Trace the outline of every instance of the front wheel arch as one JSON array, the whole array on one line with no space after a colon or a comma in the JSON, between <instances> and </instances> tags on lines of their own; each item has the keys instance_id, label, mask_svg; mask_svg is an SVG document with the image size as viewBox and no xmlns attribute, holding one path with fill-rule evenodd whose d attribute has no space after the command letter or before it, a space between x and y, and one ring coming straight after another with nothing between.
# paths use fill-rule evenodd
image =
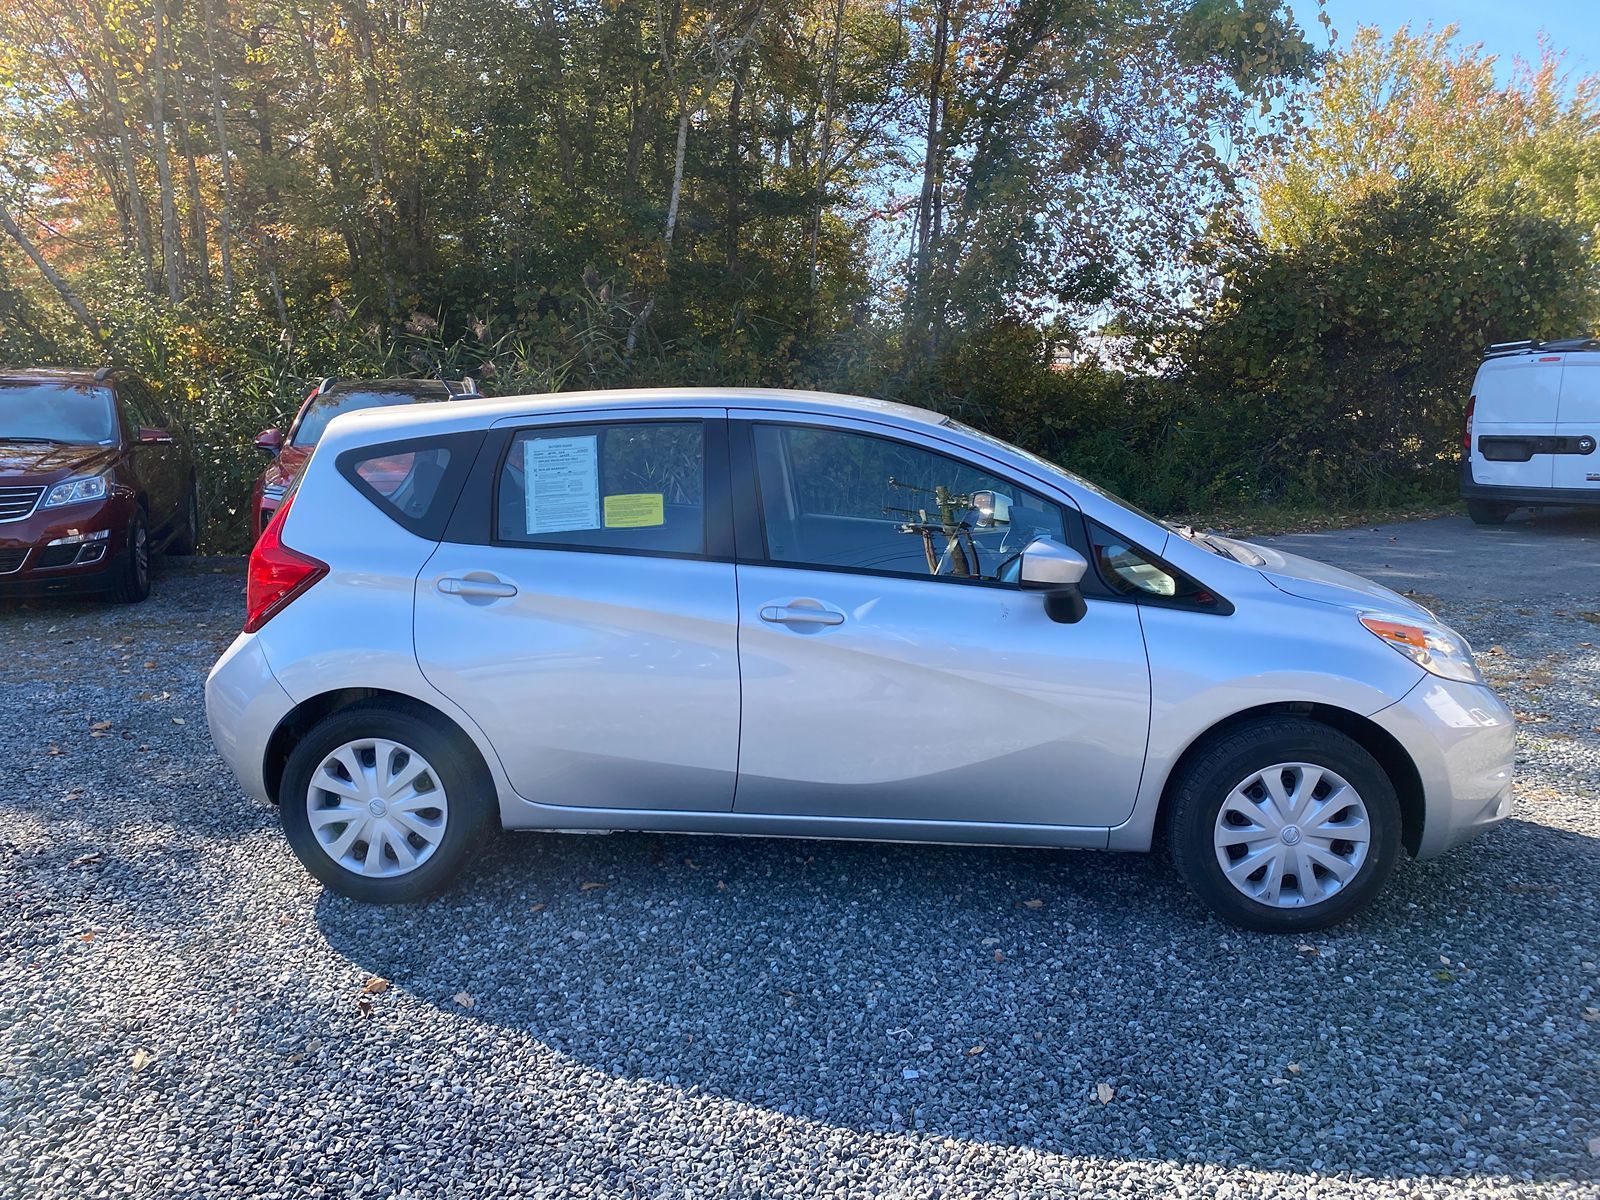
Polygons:
<instances>
[{"instance_id":1,"label":"front wheel arch","mask_svg":"<svg viewBox=\"0 0 1600 1200\"><path fill-rule=\"evenodd\" d=\"M1189 763L1235 727L1268 716L1295 716L1316 721L1349 736L1376 760L1393 785L1399 804L1402 822L1401 839L1405 851L1414 858L1420 846L1425 822L1425 799L1420 773L1406 749L1387 731L1368 718L1340 707L1312 702L1283 702L1242 710L1212 725L1194 737L1168 771L1153 828L1156 839L1165 837L1173 794Z\"/></svg>"},{"instance_id":2,"label":"front wheel arch","mask_svg":"<svg viewBox=\"0 0 1600 1200\"><path fill-rule=\"evenodd\" d=\"M492 808L498 822L499 804L496 783L476 743L449 715L411 696L376 688L344 688L320 694L299 704L281 719L268 741L263 760L263 778L268 796L278 805L286 765L293 747L308 731L328 717L346 709L359 706L379 707L409 714L431 723L459 746L472 765L477 783L494 802Z\"/></svg>"}]
</instances>

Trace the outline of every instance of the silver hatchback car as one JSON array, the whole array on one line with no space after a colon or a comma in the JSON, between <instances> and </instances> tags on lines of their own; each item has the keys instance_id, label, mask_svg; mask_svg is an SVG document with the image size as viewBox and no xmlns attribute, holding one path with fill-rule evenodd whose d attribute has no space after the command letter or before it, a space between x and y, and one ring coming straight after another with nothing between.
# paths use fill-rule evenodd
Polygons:
<instances>
[{"instance_id":1,"label":"silver hatchback car","mask_svg":"<svg viewBox=\"0 0 1600 1200\"><path fill-rule=\"evenodd\" d=\"M1290 932L1330 926L1372 900L1405 852L1431 858L1506 818L1511 802L1514 720L1480 677L1466 642L1414 602L1356 576L1258 546L1163 524L1059 467L932 412L867 399L761 390L652 390L553 395L374 410L336 418L250 559L246 629L211 670L206 697L214 742L250 795L278 806L289 843L312 875L343 895L378 902L417 900L444 887L491 828L573 831L638 830L1141 850L1163 837L1181 874L1213 912L1243 927Z\"/></svg>"}]
</instances>

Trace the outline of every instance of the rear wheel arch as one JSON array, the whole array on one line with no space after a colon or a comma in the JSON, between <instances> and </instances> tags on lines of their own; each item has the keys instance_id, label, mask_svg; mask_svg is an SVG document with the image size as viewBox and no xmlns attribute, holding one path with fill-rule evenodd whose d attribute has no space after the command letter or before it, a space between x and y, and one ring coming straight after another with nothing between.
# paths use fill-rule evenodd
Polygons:
<instances>
[{"instance_id":1,"label":"rear wheel arch","mask_svg":"<svg viewBox=\"0 0 1600 1200\"><path fill-rule=\"evenodd\" d=\"M360 707L406 713L428 722L456 743L472 765L477 782L494 802L492 808L498 814L497 789L493 775L476 743L452 717L425 702L404 694L375 688L345 688L322 693L299 704L282 718L269 739L263 759L263 777L268 795L277 804L287 762L293 748L300 738L325 719L337 713Z\"/></svg>"},{"instance_id":2,"label":"rear wheel arch","mask_svg":"<svg viewBox=\"0 0 1600 1200\"><path fill-rule=\"evenodd\" d=\"M1406 852L1414 857L1421 843L1425 817L1424 793L1419 771L1407 751L1391 734L1365 716L1334 706L1311 702L1283 702L1242 710L1214 724L1193 738L1167 773L1154 826L1156 838L1165 837L1174 791L1189 764L1218 740L1240 726L1264 718L1291 716L1314 721L1349 736L1375 759L1394 787L1402 818L1401 840Z\"/></svg>"}]
</instances>

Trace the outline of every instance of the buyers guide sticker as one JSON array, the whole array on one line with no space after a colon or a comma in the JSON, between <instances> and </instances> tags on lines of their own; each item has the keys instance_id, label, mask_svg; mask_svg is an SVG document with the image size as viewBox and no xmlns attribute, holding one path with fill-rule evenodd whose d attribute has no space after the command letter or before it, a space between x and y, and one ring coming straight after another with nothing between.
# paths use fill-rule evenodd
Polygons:
<instances>
[{"instance_id":1,"label":"buyers guide sticker","mask_svg":"<svg viewBox=\"0 0 1600 1200\"><path fill-rule=\"evenodd\" d=\"M526 527L529 534L595 529L601 526L599 477L597 454L597 435L590 435L526 440L523 445L524 468L526 483Z\"/></svg>"}]
</instances>

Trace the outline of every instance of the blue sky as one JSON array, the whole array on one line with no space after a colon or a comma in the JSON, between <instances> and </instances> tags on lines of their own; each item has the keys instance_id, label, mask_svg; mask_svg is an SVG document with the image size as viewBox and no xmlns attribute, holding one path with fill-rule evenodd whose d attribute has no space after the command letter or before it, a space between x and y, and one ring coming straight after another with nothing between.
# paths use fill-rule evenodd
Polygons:
<instances>
[{"instance_id":1,"label":"blue sky","mask_svg":"<svg viewBox=\"0 0 1600 1200\"><path fill-rule=\"evenodd\" d=\"M1343 45L1359 25L1374 25L1388 33L1409 22L1415 30L1431 22L1436 29L1452 23L1460 27L1460 38L1466 42L1482 42L1487 52L1500 56L1502 77L1515 55L1531 61L1537 59L1539 32L1547 34L1554 47L1568 51L1566 66L1576 74L1600 74L1600 6L1593 0L1367 0L1326 0L1325 8ZM1316 45L1326 44L1314 0L1290 0L1299 22L1308 28Z\"/></svg>"}]
</instances>

